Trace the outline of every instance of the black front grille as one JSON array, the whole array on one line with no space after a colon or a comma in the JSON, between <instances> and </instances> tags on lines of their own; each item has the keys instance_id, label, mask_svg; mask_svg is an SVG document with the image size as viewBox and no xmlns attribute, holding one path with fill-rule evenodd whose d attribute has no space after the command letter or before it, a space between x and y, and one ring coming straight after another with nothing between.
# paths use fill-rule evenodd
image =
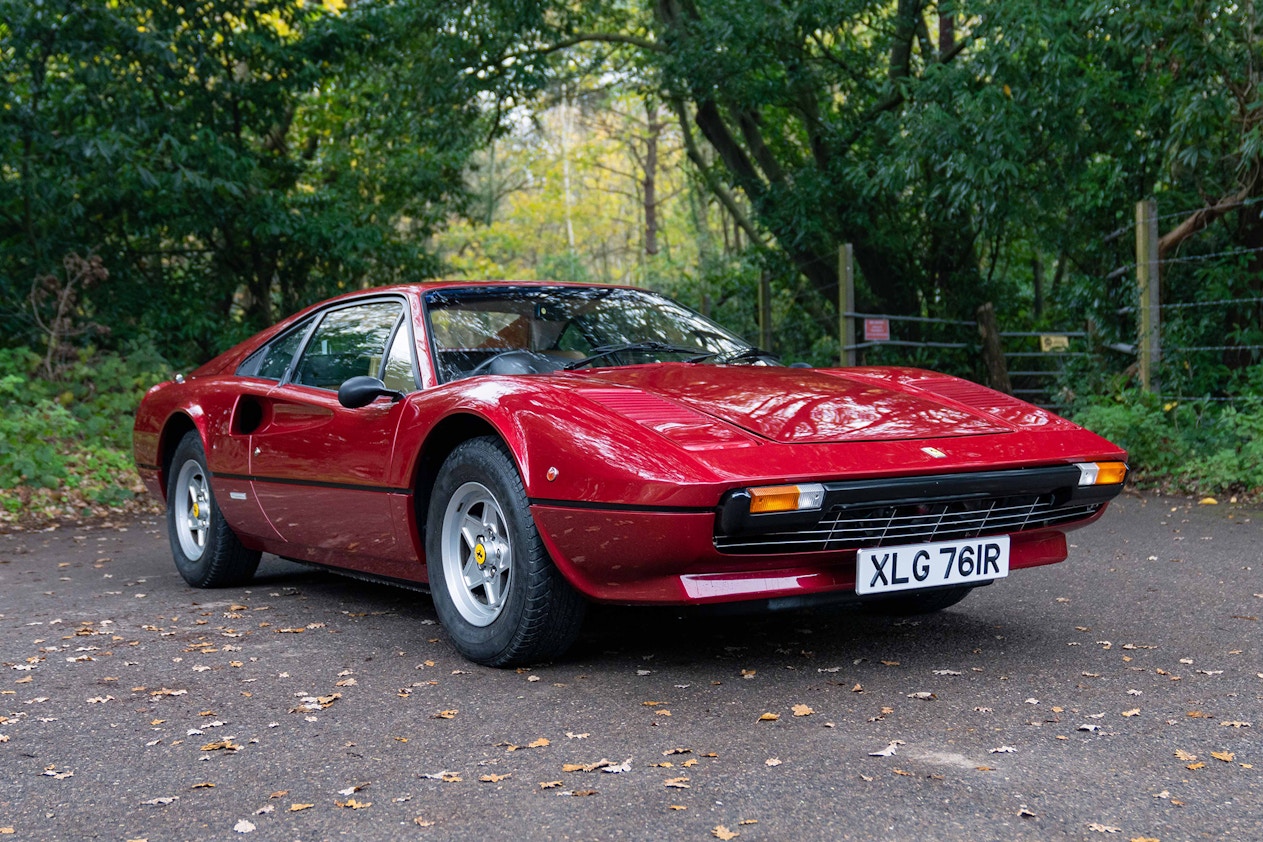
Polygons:
<instances>
[{"instance_id":1,"label":"black front grille","mask_svg":"<svg viewBox=\"0 0 1263 842\"><path fill-rule=\"evenodd\" d=\"M964 539L1058 526L1089 518L1103 506L1103 501L1064 505L1054 493L900 503L848 504L828 506L814 523L787 526L771 531L749 531L732 535L717 534L713 542L719 551L733 553L806 552L866 548Z\"/></svg>"}]
</instances>

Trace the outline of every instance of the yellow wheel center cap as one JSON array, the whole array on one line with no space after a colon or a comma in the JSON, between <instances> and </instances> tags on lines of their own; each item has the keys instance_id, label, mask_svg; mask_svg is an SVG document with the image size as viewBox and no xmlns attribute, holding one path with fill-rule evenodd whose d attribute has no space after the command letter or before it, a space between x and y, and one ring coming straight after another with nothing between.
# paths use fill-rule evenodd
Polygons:
<instances>
[{"instance_id":1,"label":"yellow wheel center cap","mask_svg":"<svg viewBox=\"0 0 1263 842\"><path fill-rule=\"evenodd\" d=\"M200 517L200 503L195 502L193 506L192 513L195 518Z\"/></svg>"},{"instance_id":2,"label":"yellow wheel center cap","mask_svg":"<svg viewBox=\"0 0 1263 842\"><path fill-rule=\"evenodd\" d=\"M486 562L486 549L482 543L477 543L474 549L474 554L476 562L481 566Z\"/></svg>"}]
</instances>

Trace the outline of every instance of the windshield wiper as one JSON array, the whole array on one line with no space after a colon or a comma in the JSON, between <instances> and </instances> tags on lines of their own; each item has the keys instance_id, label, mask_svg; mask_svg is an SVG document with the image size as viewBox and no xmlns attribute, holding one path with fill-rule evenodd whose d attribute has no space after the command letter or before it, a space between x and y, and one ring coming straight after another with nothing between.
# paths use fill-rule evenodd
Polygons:
<instances>
[{"instance_id":1,"label":"windshield wiper","mask_svg":"<svg viewBox=\"0 0 1263 842\"><path fill-rule=\"evenodd\" d=\"M765 358L769 358L773 360L778 360L779 358L776 354L754 346L752 346L740 351L719 356L716 362L722 365L731 364L739 362L759 360Z\"/></svg>"},{"instance_id":2,"label":"windshield wiper","mask_svg":"<svg viewBox=\"0 0 1263 842\"><path fill-rule=\"evenodd\" d=\"M656 341L643 341L603 346L593 349L593 353L583 359L577 360L565 366L564 370L575 370L607 357L622 352L635 351L659 352L691 355L687 362L699 362L718 355L713 352L705 352L700 349Z\"/></svg>"}]
</instances>

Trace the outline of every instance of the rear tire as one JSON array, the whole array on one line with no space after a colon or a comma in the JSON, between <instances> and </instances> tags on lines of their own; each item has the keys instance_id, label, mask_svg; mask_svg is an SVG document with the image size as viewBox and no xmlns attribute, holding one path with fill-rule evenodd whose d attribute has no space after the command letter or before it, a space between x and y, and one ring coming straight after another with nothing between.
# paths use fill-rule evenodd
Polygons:
<instances>
[{"instance_id":1,"label":"rear tire","mask_svg":"<svg viewBox=\"0 0 1263 842\"><path fill-rule=\"evenodd\" d=\"M181 439L174 452L167 480L167 527L176 568L187 583L198 588L237 586L248 582L257 569L261 553L244 547L219 510L211 486L203 445L197 431L190 431Z\"/></svg>"},{"instance_id":2,"label":"rear tire","mask_svg":"<svg viewBox=\"0 0 1263 842\"><path fill-rule=\"evenodd\" d=\"M493 667L518 666L554 658L566 651L577 637L587 608L584 599L560 574L540 539L516 465L498 438L484 437L463 442L450 454L440 470L431 497L426 526L426 556L430 587L438 617L457 650L471 661Z\"/></svg>"},{"instance_id":3,"label":"rear tire","mask_svg":"<svg viewBox=\"0 0 1263 842\"><path fill-rule=\"evenodd\" d=\"M912 616L937 612L955 605L961 601L973 590L975 586L962 586L958 587L946 588L926 593L913 593L884 597L865 602L862 607L870 613L888 616Z\"/></svg>"}]
</instances>

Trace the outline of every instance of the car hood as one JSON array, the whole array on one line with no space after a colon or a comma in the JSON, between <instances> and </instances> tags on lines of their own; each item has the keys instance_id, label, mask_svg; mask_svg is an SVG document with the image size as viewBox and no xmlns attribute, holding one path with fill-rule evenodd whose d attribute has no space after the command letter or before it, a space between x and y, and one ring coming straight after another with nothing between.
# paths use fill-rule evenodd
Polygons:
<instances>
[{"instance_id":1,"label":"car hood","mask_svg":"<svg viewBox=\"0 0 1263 842\"><path fill-rule=\"evenodd\" d=\"M919 390L834 372L764 366L712 366L681 364L662 364L597 370L583 375L586 385L629 387L673 401L772 441L783 443L817 443L936 438L1013 432L1015 427L987 414ZM599 401L617 410L617 402L607 399Z\"/></svg>"}]
</instances>

